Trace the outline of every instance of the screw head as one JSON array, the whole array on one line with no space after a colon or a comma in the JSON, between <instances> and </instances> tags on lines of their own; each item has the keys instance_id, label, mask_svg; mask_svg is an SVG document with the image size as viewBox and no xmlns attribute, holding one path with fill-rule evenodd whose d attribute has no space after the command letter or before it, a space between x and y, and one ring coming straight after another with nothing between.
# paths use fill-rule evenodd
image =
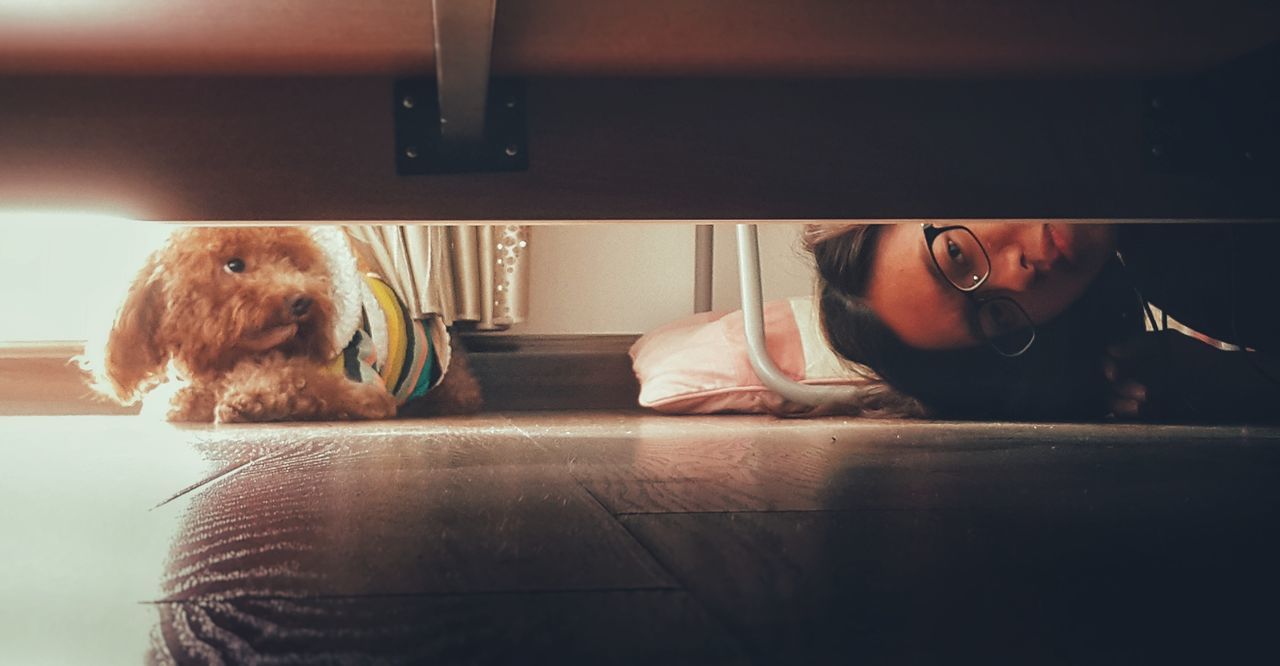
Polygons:
<instances>
[{"instance_id":1,"label":"screw head","mask_svg":"<svg viewBox=\"0 0 1280 666\"><path fill-rule=\"evenodd\" d=\"M519 152L519 148L514 144L510 144L506 146L504 151L507 156L511 157L515 157Z\"/></svg>"},{"instance_id":2,"label":"screw head","mask_svg":"<svg viewBox=\"0 0 1280 666\"><path fill-rule=\"evenodd\" d=\"M1158 110L1163 107L1163 100L1159 97L1152 97L1149 102L1152 109Z\"/></svg>"},{"instance_id":3,"label":"screw head","mask_svg":"<svg viewBox=\"0 0 1280 666\"><path fill-rule=\"evenodd\" d=\"M416 159L419 155L418 149L414 146L408 146L404 152L405 156L411 159Z\"/></svg>"},{"instance_id":4,"label":"screw head","mask_svg":"<svg viewBox=\"0 0 1280 666\"><path fill-rule=\"evenodd\" d=\"M401 102L403 107L407 109L412 109L415 105L415 99L411 96L405 96Z\"/></svg>"},{"instance_id":5,"label":"screw head","mask_svg":"<svg viewBox=\"0 0 1280 666\"><path fill-rule=\"evenodd\" d=\"M506 108L512 109L515 108L516 104L515 100L507 100L505 103Z\"/></svg>"},{"instance_id":6,"label":"screw head","mask_svg":"<svg viewBox=\"0 0 1280 666\"><path fill-rule=\"evenodd\" d=\"M1159 158L1164 156L1164 150L1162 146L1157 144L1158 145L1153 145L1150 149L1150 154L1154 157Z\"/></svg>"}]
</instances>

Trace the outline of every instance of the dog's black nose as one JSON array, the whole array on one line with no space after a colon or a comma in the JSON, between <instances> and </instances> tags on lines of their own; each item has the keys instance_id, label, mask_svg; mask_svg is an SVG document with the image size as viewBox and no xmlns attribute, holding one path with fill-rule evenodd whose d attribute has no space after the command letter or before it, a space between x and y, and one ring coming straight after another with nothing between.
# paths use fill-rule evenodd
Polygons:
<instances>
[{"instance_id":1,"label":"dog's black nose","mask_svg":"<svg viewBox=\"0 0 1280 666\"><path fill-rule=\"evenodd\" d=\"M312 304L312 299L305 296L296 296L289 302L289 309L293 316L300 318L307 314Z\"/></svg>"}]
</instances>

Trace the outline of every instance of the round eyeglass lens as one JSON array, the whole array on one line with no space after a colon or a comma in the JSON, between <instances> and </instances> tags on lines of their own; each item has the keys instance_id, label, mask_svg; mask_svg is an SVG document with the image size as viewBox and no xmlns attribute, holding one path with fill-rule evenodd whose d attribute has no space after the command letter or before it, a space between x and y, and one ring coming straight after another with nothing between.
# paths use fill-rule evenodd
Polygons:
<instances>
[{"instance_id":1,"label":"round eyeglass lens","mask_svg":"<svg viewBox=\"0 0 1280 666\"><path fill-rule=\"evenodd\" d=\"M983 302L978 311L979 323L983 333L991 344L1002 354L1009 356L1015 356L1024 352L1030 347L1035 337L1034 326L1025 312L1013 301L1009 299L999 298Z\"/></svg>"},{"instance_id":2,"label":"round eyeglass lens","mask_svg":"<svg viewBox=\"0 0 1280 666\"><path fill-rule=\"evenodd\" d=\"M957 288L963 291L976 290L990 273L990 265L986 254L976 237L965 228L951 228L935 237L930 248L935 261L945 277Z\"/></svg>"}]
</instances>

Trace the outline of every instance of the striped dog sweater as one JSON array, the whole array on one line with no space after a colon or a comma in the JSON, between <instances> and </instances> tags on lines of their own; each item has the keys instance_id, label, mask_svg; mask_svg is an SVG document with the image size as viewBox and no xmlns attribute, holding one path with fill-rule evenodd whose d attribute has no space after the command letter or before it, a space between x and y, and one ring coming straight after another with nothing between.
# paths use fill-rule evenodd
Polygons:
<instances>
[{"instance_id":1,"label":"striped dog sweater","mask_svg":"<svg viewBox=\"0 0 1280 666\"><path fill-rule=\"evenodd\" d=\"M353 381L382 384L395 398L399 406L422 396L441 381L443 370L438 351L438 341L444 337L443 324L433 317L424 322L410 316L404 304L385 281L375 274L364 274L363 279L361 325L347 345L333 361L330 367Z\"/></svg>"}]
</instances>

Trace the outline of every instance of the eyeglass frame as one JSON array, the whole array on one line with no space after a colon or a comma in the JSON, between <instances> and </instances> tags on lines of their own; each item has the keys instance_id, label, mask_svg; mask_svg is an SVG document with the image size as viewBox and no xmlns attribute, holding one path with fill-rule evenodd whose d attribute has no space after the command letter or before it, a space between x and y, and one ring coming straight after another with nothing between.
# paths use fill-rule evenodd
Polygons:
<instances>
[{"instance_id":1,"label":"eyeglass frame","mask_svg":"<svg viewBox=\"0 0 1280 666\"><path fill-rule=\"evenodd\" d=\"M1012 304L1027 322L1031 337L1020 350L1014 353L1008 353L998 347L991 337L979 325L978 329L989 346L1000 355L1009 358L1021 356L1029 350L1036 340L1036 328L1030 317L1022 307L1012 298L1000 296L989 298L979 298L974 292L983 286L989 278L993 269L990 257L977 235L963 225L936 226L931 223L922 223L921 226L927 253L943 281L964 295L979 312L986 303L1001 301L1007 301ZM956 229L961 230L970 235L983 254L987 267L986 273L971 287L967 289L955 283L941 266L933 249L933 244L943 233Z\"/></svg>"}]
</instances>

